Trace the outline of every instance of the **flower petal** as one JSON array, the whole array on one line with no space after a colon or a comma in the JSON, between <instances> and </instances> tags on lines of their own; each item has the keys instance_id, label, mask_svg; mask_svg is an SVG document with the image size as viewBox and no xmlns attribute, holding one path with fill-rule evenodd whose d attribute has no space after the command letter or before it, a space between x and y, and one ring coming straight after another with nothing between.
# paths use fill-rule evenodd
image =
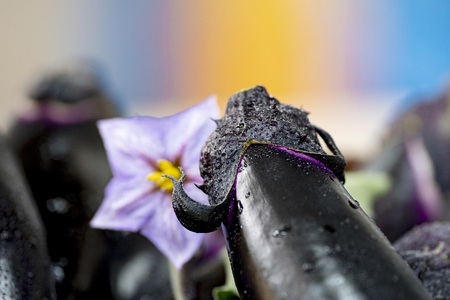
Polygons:
<instances>
[{"instance_id":1,"label":"flower petal","mask_svg":"<svg viewBox=\"0 0 450 300\"><path fill-rule=\"evenodd\" d=\"M204 204L208 204L208 195L206 194L198 188L198 187L194 185L197 184L201 183L201 176L199 181L195 181L186 182L183 186L184 190L191 199L193 199L198 202Z\"/></svg>"},{"instance_id":2,"label":"flower petal","mask_svg":"<svg viewBox=\"0 0 450 300\"><path fill-rule=\"evenodd\" d=\"M171 205L171 201L165 201L156 207L153 215L144 226L141 230L141 233L154 243L155 245L173 264L178 269L192 257L200 247L205 235L192 232L183 227L176 217Z\"/></svg>"},{"instance_id":3,"label":"flower petal","mask_svg":"<svg viewBox=\"0 0 450 300\"><path fill-rule=\"evenodd\" d=\"M183 155L182 165L186 170L194 165L198 170L200 151L209 136L217 126L213 120L219 117L219 111L215 97L211 96L204 101L186 110L174 115L162 119L157 130L164 132L163 143L164 147L169 158L178 158ZM186 159L190 157L193 159Z\"/></svg>"},{"instance_id":4,"label":"flower petal","mask_svg":"<svg viewBox=\"0 0 450 300\"><path fill-rule=\"evenodd\" d=\"M132 179L126 184L122 181L113 179L107 187L106 196L102 204L91 222L91 227L105 229L136 232L139 232L149 239L178 269L195 254L203 241L204 235L191 232L184 228L178 221L172 208L171 197L168 193L157 191L150 193L148 189L138 189L139 185L134 185ZM198 189L192 184L188 185L189 190Z\"/></svg>"},{"instance_id":5,"label":"flower petal","mask_svg":"<svg viewBox=\"0 0 450 300\"><path fill-rule=\"evenodd\" d=\"M205 237L201 247L201 259L203 262L207 262L216 258L221 251L225 246L225 240L222 229L220 227L219 229L213 232L205 234Z\"/></svg>"},{"instance_id":6,"label":"flower petal","mask_svg":"<svg viewBox=\"0 0 450 300\"><path fill-rule=\"evenodd\" d=\"M162 143L163 136L163 132L155 129L160 121L160 119L149 117L131 117L122 119L118 118L99 121L98 126L100 132L106 149L113 175L131 176L140 170L152 171L156 165L158 160L165 157L165 149Z\"/></svg>"},{"instance_id":7,"label":"flower petal","mask_svg":"<svg viewBox=\"0 0 450 300\"><path fill-rule=\"evenodd\" d=\"M100 207L91 221L91 226L97 228L135 232L142 228L150 216L154 215L155 207L159 206L163 202L170 202L170 198L168 194L161 191L150 192L153 184L147 181L143 184L134 178L126 180L114 177L110 182L105 190L105 197Z\"/></svg>"}]
</instances>

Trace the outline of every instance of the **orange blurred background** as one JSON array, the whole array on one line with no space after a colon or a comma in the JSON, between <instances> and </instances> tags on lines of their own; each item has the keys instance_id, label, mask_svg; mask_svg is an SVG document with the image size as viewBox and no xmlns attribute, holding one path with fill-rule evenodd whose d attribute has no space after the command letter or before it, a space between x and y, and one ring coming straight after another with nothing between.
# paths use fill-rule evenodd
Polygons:
<instances>
[{"instance_id":1,"label":"orange blurred background","mask_svg":"<svg viewBox=\"0 0 450 300\"><path fill-rule=\"evenodd\" d=\"M384 130L397 107L412 95L443 89L450 70L450 4L442 1L438 4L422 4L415 0L407 5L386 1L363 3L355 0L331 1L286 1L280 2L244 1L137 1L130 3L115 1L37 1L25 5L11 1L2 2L0 12L1 63L0 84L1 125L4 130L27 101L27 89L42 72L81 59L90 59L102 65L108 86L126 110L127 115L146 114L161 116L174 113L204 99L211 94L216 94L223 112L228 97L239 90L259 84L264 85L271 94L283 102L292 104L311 112L310 120L331 133L346 155L362 158L372 154L381 141Z\"/></svg>"}]
</instances>

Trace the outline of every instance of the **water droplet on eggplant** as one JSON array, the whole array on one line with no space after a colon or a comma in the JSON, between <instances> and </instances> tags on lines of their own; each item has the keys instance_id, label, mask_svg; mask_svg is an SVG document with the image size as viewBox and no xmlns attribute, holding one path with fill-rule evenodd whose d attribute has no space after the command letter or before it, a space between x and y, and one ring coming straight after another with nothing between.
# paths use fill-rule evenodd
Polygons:
<instances>
[{"instance_id":1,"label":"water droplet on eggplant","mask_svg":"<svg viewBox=\"0 0 450 300\"><path fill-rule=\"evenodd\" d=\"M312 272L314 270L315 266L316 265L312 262L306 262L302 264L302 270L307 273Z\"/></svg>"},{"instance_id":2,"label":"water droplet on eggplant","mask_svg":"<svg viewBox=\"0 0 450 300\"><path fill-rule=\"evenodd\" d=\"M359 202L353 199L349 199L348 202L350 206L354 209L359 209L360 207Z\"/></svg>"},{"instance_id":3,"label":"water droplet on eggplant","mask_svg":"<svg viewBox=\"0 0 450 300\"><path fill-rule=\"evenodd\" d=\"M336 231L334 227L330 225L326 224L328 225L324 225L323 228L330 233L332 233L332 234Z\"/></svg>"},{"instance_id":4,"label":"water droplet on eggplant","mask_svg":"<svg viewBox=\"0 0 450 300\"><path fill-rule=\"evenodd\" d=\"M284 226L283 228L277 229L272 232L272 236L276 238L284 237L285 236L291 231L291 227L289 226Z\"/></svg>"},{"instance_id":5,"label":"water droplet on eggplant","mask_svg":"<svg viewBox=\"0 0 450 300\"><path fill-rule=\"evenodd\" d=\"M242 214L243 210L244 209L241 201L239 200L237 200L238 213L241 214Z\"/></svg>"}]
</instances>

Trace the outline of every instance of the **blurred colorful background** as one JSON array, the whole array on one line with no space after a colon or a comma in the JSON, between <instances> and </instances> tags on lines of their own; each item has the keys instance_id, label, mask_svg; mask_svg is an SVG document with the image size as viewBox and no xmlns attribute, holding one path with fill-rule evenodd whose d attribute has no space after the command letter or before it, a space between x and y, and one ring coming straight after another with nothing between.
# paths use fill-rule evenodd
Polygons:
<instances>
[{"instance_id":1,"label":"blurred colorful background","mask_svg":"<svg viewBox=\"0 0 450 300\"><path fill-rule=\"evenodd\" d=\"M259 84L264 85L270 93L283 102L293 104L311 112L311 120L331 133L345 154L361 158L371 154L382 138L383 130L398 109L421 96L440 92L447 86L450 73L450 1L380 1L362 2L354 0L332 1L183 1L68 1L62 2L54 0L23 3L4 0L0 6L0 87L0 126L6 130L17 112L26 105L28 88L42 72L79 60L93 61L101 66L108 88L128 115L150 115L160 116L171 114L202 100L212 94L216 94L223 112L228 97L239 90Z\"/></svg>"}]
</instances>

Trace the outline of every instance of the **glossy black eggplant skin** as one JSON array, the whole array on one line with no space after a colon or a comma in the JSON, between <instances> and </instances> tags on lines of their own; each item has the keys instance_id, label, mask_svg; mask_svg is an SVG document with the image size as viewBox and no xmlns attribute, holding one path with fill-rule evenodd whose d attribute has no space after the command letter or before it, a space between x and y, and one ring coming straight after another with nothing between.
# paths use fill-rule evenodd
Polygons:
<instances>
[{"instance_id":1,"label":"glossy black eggplant skin","mask_svg":"<svg viewBox=\"0 0 450 300\"><path fill-rule=\"evenodd\" d=\"M102 85L105 81L98 66L89 62L81 62L48 72L31 88L30 97L34 102L33 109L19 117L9 131L8 138L13 150L21 162L37 207L44 223L58 299L148 299L166 299L172 296L167 264L161 253L156 250L153 244L136 233L113 232L91 228L89 223L103 198L105 187L112 176L103 143L97 127L97 120L118 117L120 113L109 93Z\"/></svg>"},{"instance_id":2,"label":"glossy black eggplant skin","mask_svg":"<svg viewBox=\"0 0 450 300\"><path fill-rule=\"evenodd\" d=\"M16 158L12 153L4 138L0 137L0 299L56 299L55 289L51 274L49 255L47 249L44 227L36 206L32 198L21 169Z\"/></svg>"},{"instance_id":3,"label":"glossy black eggplant skin","mask_svg":"<svg viewBox=\"0 0 450 300\"><path fill-rule=\"evenodd\" d=\"M432 299L408 266L395 251L386 238L367 215L360 209L358 204L347 192L334 174L321 164L309 158L300 159L291 153L265 145L251 145L242 158L234 189L235 199L232 199L228 219L223 226L236 285L243 299L385 299Z\"/></svg>"},{"instance_id":4,"label":"glossy black eggplant skin","mask_svg":"<svg viewBox=\"0 0 450 300\"><path fill-rule=\"evenodd\" d=\"M12 145L24 168L25 174L45 226L47 234L47 242L52 264L58 298L92 299L101 294L108 298L109 287L106 262L108 246L108 238L103 231L90 228L88 223L94 214L103 197L103 190L111 176L108 163L100 136L96 127L96 120L60 126L49 124L43 121L31 123L18 122L12 127L9 136Z\"/></svg>"},{"instance_id":5,"label":"glossy black eggplant skin","mask_svg":"<svg viewBox=\"0 0 450 300\"><path fill-rule=\"evenodd\" d=\"M96 229L89 226L90 221L103 198L103 191L111 176L105 150L96 125L96 120L74 124L58 126L42 122L30 124L19 123L14 127L10 137L15 150L20 158L27 178L46 229L48 246L50 254L58 299L138 299L147 297L149 299L170 299L172 294L167 263L162 255L151 242L136 233L126 233Z\"/></svg>"}]
</instances>

